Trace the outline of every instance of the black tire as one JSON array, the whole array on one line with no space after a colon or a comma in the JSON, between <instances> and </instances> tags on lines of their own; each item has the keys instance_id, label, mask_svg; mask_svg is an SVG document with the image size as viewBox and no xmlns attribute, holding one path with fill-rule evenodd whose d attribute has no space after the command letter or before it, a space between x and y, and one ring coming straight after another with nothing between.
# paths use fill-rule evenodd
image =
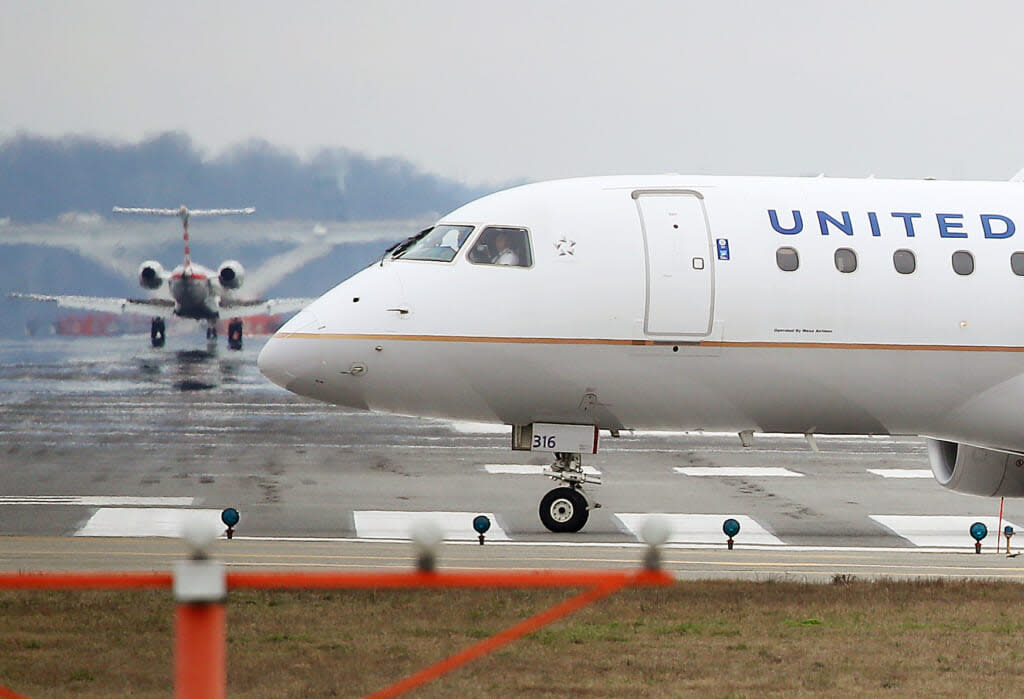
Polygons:
<instances>
[{"instance_id":1,"label":"black tire","mask_svg":"<svg viewBox=\"0 0 1024 699\"><path fill-rule=\"evenodd\" d=\"M228 327L228 347L232 350L241 350L243 345L243 326L241 321L232 321Z\"/></svg>"},{"instance_id":2,"label":"black tire","mask_svg":"<svg viewBox=\"0 0 1024 699\"><path fill-rule=\"evenodd\" d=\"M162 318L154 318L151 322L151 341L152 347L157 348L164 346L166 337L165 325Z\"/></svg>"},{"instance_id":3,"label":"black tire","mask_svg":"<svg viewBox=\"0 0 1024 699\"><path fill-rule=\"evenodd\" d=\"M550 491L542 498L539 509L539 515L542 522L548 530L557 533L574 533L580 531L587 522L589 515L589 506L584 496L578 490L567 487L560 487Z\"/></svg>"}]
</instances>

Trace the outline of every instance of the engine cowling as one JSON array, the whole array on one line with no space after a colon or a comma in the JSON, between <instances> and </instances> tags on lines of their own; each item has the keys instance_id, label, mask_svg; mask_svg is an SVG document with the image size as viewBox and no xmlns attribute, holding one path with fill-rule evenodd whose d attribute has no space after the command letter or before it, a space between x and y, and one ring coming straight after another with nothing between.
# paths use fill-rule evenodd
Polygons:
<instances>
[{"instance_id":1,"label":"engine cowling","mask_svg":"<svg viewBox=\"0 0 1024 699\"><path fill-rule=\"evenodd\" d=\"M154 290L160 288L164 282L166 276L166 272L160 263L152 260L141 263L139 269L138 276L140 285L144 288Z\"/></svg>"},{"instance_id":2,"label":"engine cowling","mask_svg":"<svg viewBox=\"0 0 1024 699\"><path fill-rule=\"evenodd\" d=\"M243 282L245 273L242 265L238 261L230 260L221 264L218 270L218 278L222 287L229 289L236 289L240 288Z\"/></svg>"},{"instance_id":3,"label":"engine cowling","mask_svg":"<svg viewBox=\"0 0 1024 699\"><path fill-rule=\"evenodd\" d=\"M965 444L928 438L926 442L931 468L936 480L944 487L957 492L977 495L1005 497L1024 497L1024 456Z\"/></svg>"}]
</instances>

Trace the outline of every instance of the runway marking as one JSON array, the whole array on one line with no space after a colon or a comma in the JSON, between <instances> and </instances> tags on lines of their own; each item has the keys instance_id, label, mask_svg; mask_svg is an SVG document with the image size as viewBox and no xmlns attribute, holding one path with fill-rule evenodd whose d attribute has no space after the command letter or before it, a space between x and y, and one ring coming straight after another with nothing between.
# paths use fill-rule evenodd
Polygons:
<instances>
[{"instance_id":1,"label":"runway marking","mask_svg":"<svg viewBox=\"0 0 1024 699\"><path fill-rule=\"evenodd\" d=\"M543 475L544 471L550 468L550 466L517 464L485 464L484 469L487 473L494 474L517 475ZM600 471L592 466L583 466L583 472L592 475L600 475Z\"/></svg>"},{"instance_id":2,"label":"runway marking","mask_svg":"<svg viewBox=\"0 0 1024 699\"><path fill-rule=\"evenodd\" d=\"M74 536L94 537L181 537L184 521L199 518L212 522L220 529L225 529L220 519L222 510L204 509L104 507L96 511L83 527L76 532Z\"/></svg>"},{"instance_id":3,"label":"runway marking","mask_svg":"<svg viewBox=\"0 0 1024 699\"><path fill-rule=\"evenodd\" d=\"M731 518L736 519L741 525L740 533L734 538L737 543L776 546L786 546L784 542L767 531L756 520L744 515L696 514L656 514L621 513L614 515L633 535L640 539L644 524L650 519L655 517L664 520L670 528L668 544L701 544L724 545L727 539L722 530L724 520Z\"/></svg>"},{"instance_id":4,"label":"runway marking","mask_svg":"<svg viewBox=\"0 0 1024 699\"><path fill-rule=\"evenodd\" d=\"M955 547L964 548L973 547L974 540L970 537L969 530L973 522L983 522L988 528L988 537L982 542L985 547L1005 545L1001 531L996 531L1000 525L997 517L940 515L870 515L870 518L905 539L920 547ZM1018 529L1016 524L1004 518L1002 526L1008 525Z\"/></svg>"},{"instance_id":5,"label":"runway marking","mask_svg":"<svg viewBox=\"0 0 1024 699\"><path fill-rule=\"evenodd\" d=\"M35 495L31 496L0 496L0 506L9 505L76 505L102 507L122 507L127 506L150 507L171 507L178 506L187 507L192 505L195 499L191 497L104 496L71 496L49 495Z\"/></svg>"},{"instance_id":6,"label":"runway marking","mask_svg":"<svg viewBox=\"0 0 1024 699\"><path fill-rule=\"evenodd\" d=\"M907 479L933 479L934 475L930 469L867 469L868 472L884 478Z\"/></svg>"},{"instance_id":7,"label":"runway marking","mask_svg":"<svg viewBox=\"0 0 1024 699\"><path fill-rule=\"evenodd\" d=\"M780 467L676 467L672 469L677 473L684 475L698 477L804 477L805 474Z\"/></svg>"},{"instance_id":8,"label":"runway marking","mask_svg":"<svg viewBox=\"0 0 1024 699\"><path fill-rule=\"evenodd\" d=\"M412 511L353 511L357 538L365 539L410 540L413 528L427 522L437 525L443 533L444 541L477 541L477 535L472 526L475 517L482 514L490 518L491 526L486 535L486 540L506 541L509 537L502 528L493 513L479 512Z\"/></svg>"}]
</instances>

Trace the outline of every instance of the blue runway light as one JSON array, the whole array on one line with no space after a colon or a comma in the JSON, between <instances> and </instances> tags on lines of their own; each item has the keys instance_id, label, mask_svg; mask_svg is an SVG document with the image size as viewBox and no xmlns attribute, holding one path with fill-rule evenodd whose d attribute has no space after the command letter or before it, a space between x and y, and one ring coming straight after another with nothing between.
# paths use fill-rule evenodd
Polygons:
<instances>
[{"instance_id":1,"label":"blue runway light","mask_svg":"<svg viewBox=\"0 0 1024 699\"><path fill-rule=\"evenodd\" d=\"M491 524L489 518L483 515L477 515L473 521L473 529L479 534L485 534L490 528Z\"/></svg>"},{"instance_id":2,"label":"blue runway light","mask_svg":"<svg viewBox=\"0 0 1024 699\"><path fill-rule=\"evenodd\" d=\"M736 519L730 518L724 521L723 526L723 531L727 537L732 538L738 534L740 530L740 524Z\"/></svg>"},{"instance_id":3,"label":"blue runway light","mask_svg":"<svg viewBox=\"0 0 1024 699\"><path fill-rule=\"evenodd\" d=\"M222 521L227 527L232 528L237 525L240 520L240 513L234 508L229 508L222 510L221 517Z\"/></svg>"},{"instance_id":4,"label":"blue runway light","mask_svg":"<svg viewBox=\"0 0 1024 699\"><path fill-rule=\"evenodd\" d=\"M978 542L983 540L987 535L988 532L987 527L983 522L975 522L970 527L970 536Z\"/></svg>"}]
</instances>

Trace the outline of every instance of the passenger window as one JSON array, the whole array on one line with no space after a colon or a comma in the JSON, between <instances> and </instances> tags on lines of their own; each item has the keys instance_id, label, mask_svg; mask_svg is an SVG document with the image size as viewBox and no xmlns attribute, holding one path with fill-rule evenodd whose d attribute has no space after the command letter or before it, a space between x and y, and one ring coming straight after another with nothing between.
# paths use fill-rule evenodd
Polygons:
<instances>
[{"instance_id":1,"label":"passenger window","mask_svg":"<svg viewBox=\"0 0 1024 699\"><path fill-rule=\"evenodd\" d=\"M473 226L438 225L407 241L393 253L393 257L409 260L418 260L450 262L461 248L473 230Z\"/></svg>"},{"instance_id":2,"label":"passenger window","mask_svg":"<svg viewBox=\"0 0 1024 699\"><path fill-rule=\"evenodd\" d=\"M799 266L799 257L795 248L789 247L780 247L776 253L776 262L780 270L788 272L797 270Z\"/></svg>"},{"instance_id":3,"label":"passenger window","mask_svg":"<svg viewBox=\"0 0 1024 699\"><path fill-rule=\"evenodd\" d=\"M470 261L477 264L528 267L532 266L532 257L528 231L522 228L502 227L487 227L483 231L471 249L468 255Z\"/></svg>"},{"instance_id":4,"label":"passenger window","mask_svg":"<svg viewBox=\"0 0 1024 699\"><path fill-rule=\"evenodd\" d=\"M961 250L953 253L952 258L952 265L956 274L963 276L971 275L974 272L975 264L973 256L970 252Z\"/></svg>"},{"instance_id":5,"label":"passenger window","mask_svg":"<svg viewBox=\"0 0 1024 699\"><path fill-rule=\"evenodd\" d=\"M835 266L837 270L843 273L851 273L857 269L857 257L855 251L849 248L838 248L834 255Z\"/></svg>"},{"instance_id":6,"label":"passenger window","mask_svg":"<svg viewBox=\"0 0 1024 699\"><path fill-rule=\"evenodd\" d=\"M915 255L912 251L905 249L900 249L893 252L893 263L897 272L904 275L911 274L916 270L916 259Z\"/></svg>"},{"instance_id":7,"label":"passenger window","mask_svg":"<svg viewBox=\"0 0 1024 699\"><path fill-rule=\"evenodd\" d=\"M1024 276L1024 252L1014 252L1010 258L1011 269L1014 274L1020 276Z\"/></svg>"}]
</instances>

